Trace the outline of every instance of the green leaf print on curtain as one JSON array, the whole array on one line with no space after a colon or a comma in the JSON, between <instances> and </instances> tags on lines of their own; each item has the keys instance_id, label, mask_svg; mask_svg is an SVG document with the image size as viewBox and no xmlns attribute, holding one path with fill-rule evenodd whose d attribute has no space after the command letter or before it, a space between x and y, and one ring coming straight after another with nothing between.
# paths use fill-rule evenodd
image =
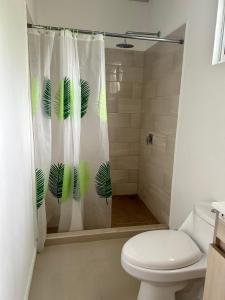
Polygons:
<instances>
[{"instance_id":1,"label":"green leaf print on curtain","mask_svg":"<svg viewBox=\"0 0 225 300\"><path fill-rule=\"evenodd\" d=\"M96 191L99 196L106 199L106 203L108 204L108 198L112 196L112 190L110 172L110 167L109 162L105 162L100 165L97 175L96 173Z\"/></svg>"},{"instance_id":2,"label":"green leaf print on curtain","mask_svg":"<svg viewBox=\"0 0 225 300\"><path fill-rule=\"evenodd\" d=\"M86 193L88 191L90 179L90 168L87 162L85 161L80 161L79 168L79 176L80 192L80 196L83 197Z\"/></svg>"},{"instance_id":3,"label":"green leaf print on curtain","mask_svg":"<svg viewBox=\"0 0 225 300\"><path fill-rule=\"evenodd\" d=\"M99 114L100 118L103 122L107 122L107 104L106 93L106 89L105 85L101 87L99 98Z\"/></svg>"},{"instance_id":4,"label":"green leaf print on curtain","mask_svg":"<svg viewBox=\"0 0 225 300\"><path fill-rule=\"evenodd\" d=\"M49 182L49 189L53 195L54 196L62 203L68 200L71 190L72 176L70 167L61 163L57 163L59 164L53 164L50 169Z\"/></svg>"},{"instance_id":5,"label":"green leaf print on curtain","mask_svg":"<svg viewBox=\"0 0 225 300\"><path fill-rule=\"evenodd\" d=\"M37 169L35 170L36 186L36 206L38 210L41 206L42 206L44 198L44 186L45 178L44 173L41 169Z\"/></svg>"},{"instance_id":6,"label":"green leaf print on curtain","mask_svg":"<svg viewBox=\"0 0 225 300\"><path fill-rule=\"evenodd\" d=\"M43 109L45 113L48 118L51 118L51 83L50 79L46 78L44 79L43 90L42 101L43 105Z\"/></svg>"},{"instance_id":7,"label":"green leaf print on curtain","mask_svg":"<svg viewBox=\"0 0 225 300\"><path fill-rule=\"evenodd\" d=\"M73 199L78 200L80 200L80 181L79 170L76 168L74 168L73 177Z\"/></svg>"},{"instance_id":8,"label":"green leaf print on curtain","mask_svg":"<svg viewBox=\"0 0 225 300\"><path fill-rule=\"evenodd\" d=\"M82 119L87 112L88 104L90 93L90 88L88 82L82 79L80 80L81 88L81 117Z\"/></svg>"},{"instance_id":9,"label":"green leaf print on curtain","mask_svg":"<svg viewBox=\"0 0 225 300\"><path fill-rule=\"evenodd\" d=\"M72 80L67 77L65 77L64 80L61 80L59 85L58 92L57 92L55 105L56 113L58 117L59 120L64 120L68 118L73 112L74 108L74 85Z\"/></svg>"}]
</instances>

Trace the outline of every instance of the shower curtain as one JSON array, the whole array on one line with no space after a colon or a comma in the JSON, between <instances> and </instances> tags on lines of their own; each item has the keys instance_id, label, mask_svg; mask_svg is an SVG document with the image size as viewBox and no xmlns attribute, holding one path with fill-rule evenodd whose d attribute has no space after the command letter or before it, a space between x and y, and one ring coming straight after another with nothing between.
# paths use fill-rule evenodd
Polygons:
<instances>
[{"instance_id":1,"label":"shower curtain","mask_svg":"<svg viewBox=\"0 0 225 300\"><path fill-rule=\"evenodd\" d=\"M106 227L111 227L111 187L106 99L105 64L104 40L102 35L87 36L74 34L66 29L56 33L49 31L39 31L31 28L28 32L32 114L33 120L34 151L36 175L36 198L38 229L38 250L43 248L46 235L47 223L53 223L59 232Z\"/></svg>"}]
</instances>

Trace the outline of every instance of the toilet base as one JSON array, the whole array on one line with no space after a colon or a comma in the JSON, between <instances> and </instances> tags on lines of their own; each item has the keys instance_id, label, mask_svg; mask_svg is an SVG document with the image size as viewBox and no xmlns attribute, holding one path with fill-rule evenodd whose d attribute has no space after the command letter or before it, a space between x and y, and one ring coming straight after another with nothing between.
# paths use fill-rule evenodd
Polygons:
<instances>
[{"instance_id":1,"label":"toilet base","mask_svg":"<svg viewBox=\"0 0 225 300\"><path fill-rule=\"evenodd\" d=\"M161 284L153 283L142 281L140 287L138 296L137 300L175 300L175 293L181 290L187 285L186 281L168 284Z\"/></svg>"}]
</instances>

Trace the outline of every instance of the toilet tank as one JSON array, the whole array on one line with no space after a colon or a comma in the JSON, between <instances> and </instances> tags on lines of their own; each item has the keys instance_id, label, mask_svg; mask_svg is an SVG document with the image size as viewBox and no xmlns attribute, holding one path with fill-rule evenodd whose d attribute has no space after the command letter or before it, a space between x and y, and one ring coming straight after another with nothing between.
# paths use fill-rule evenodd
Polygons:
<instances>
[{"instance_id":1,"label":"toilet tank","mask_svg":"<svg viewBox=\"0 0 225 300\"><path fill-rule=\"evenodd\" d=\"M205 253L207 253L209 248L209 244L213 242L214 229L215 225L215 214L211 212L212 208L211 204L213 203L211 202L205 202L207 203L202 203L194 206L194 207L193 211L192 211L184 222L179 229L183 231L189 235L198 245L201 250Z\"/></svg>"}]
</instances>

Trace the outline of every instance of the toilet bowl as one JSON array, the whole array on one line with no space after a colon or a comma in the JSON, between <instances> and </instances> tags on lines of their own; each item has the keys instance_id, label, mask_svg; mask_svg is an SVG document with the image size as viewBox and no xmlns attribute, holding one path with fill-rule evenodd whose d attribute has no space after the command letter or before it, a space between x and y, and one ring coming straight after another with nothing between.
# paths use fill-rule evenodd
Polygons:
<instances>
[{"instance_id":1,"label":"toilet bowl","mask_svg":"<svg viewBox=\"0 0 225 300\"><path fill-rule=\"evenodd\" d=\"M175 293L185 288L190 281L194 279L203 278L206 272L208 246L212 242L215 222L215 217L211 210L211 203L205 203L195 206L194 208L179 230L157 230L145 232L135 236L128 240L123 247L121 257L121 263L124 270L132 276L141 281L138 297L138 300L175 300Z\"/></svg>"}]
</instances>

